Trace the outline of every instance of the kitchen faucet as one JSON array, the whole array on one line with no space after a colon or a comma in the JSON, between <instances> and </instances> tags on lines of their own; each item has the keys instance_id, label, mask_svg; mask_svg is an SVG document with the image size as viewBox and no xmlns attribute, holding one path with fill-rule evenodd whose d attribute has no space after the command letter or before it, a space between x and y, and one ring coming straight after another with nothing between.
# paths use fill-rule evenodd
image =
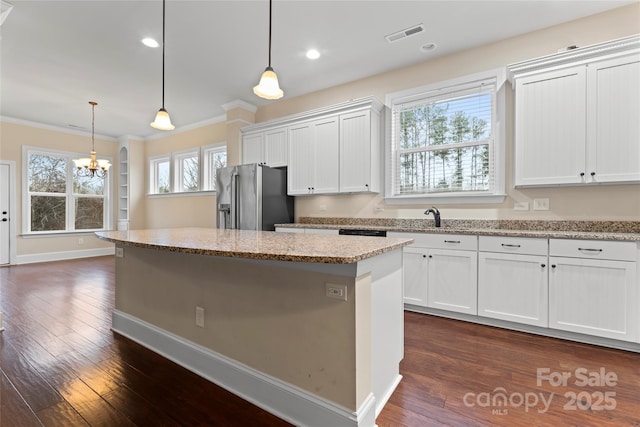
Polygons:
<instances>
[{"instance_id":1,"label":"kitchen faucet","mask_svg":"<svg viewBox=\"0 0 640 427\"><path fill-rule=\"evenodd\" d=\"M435 227L441 227L441 222L440 213L438 209L434 207L431 207L424 212L425 216L431 213L434 215Z\"/></svg>"}]
</instances>

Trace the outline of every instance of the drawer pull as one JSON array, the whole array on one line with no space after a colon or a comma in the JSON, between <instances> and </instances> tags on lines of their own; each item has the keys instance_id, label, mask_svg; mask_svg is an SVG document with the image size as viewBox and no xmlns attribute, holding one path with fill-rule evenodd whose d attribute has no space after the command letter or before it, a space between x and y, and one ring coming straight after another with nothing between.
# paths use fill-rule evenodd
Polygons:
<instances>
[{"instance_id":1,"label":"drawer pull","mask_svg":"<svg viewBox=\"0 0 640 427\"><path fill-rule=\"evenodd\" d=\"M601 252L604 250L602 249L583 248L578 248L579 251L592 252Z\"/></svg>"},{"instance_id":2,"label":"drawer pull","mask_svg":"<svg viewBox=\"0 0 640 427\"><path fill-rule=\"evenodd\" d=\"M501 246L506 247L514 248L518 248L522 245L516 244L503 244L505 243L501 244Z\"/></svg>"},{"instance_id":3,"label":"drawer pull","mask_svg":"<svg viewBox=\"0 0 640 427\"><path fill-rule=\"evenodd\" d=\"M444 240L444 244L445 243L460 244L462 242L459 240Z\"/></svg>"},{"instance_id":4,"label":"drawer pull","mask_svg":"<svg viewBox=\"0 0 640 427\"><path fill-rule=\"evenodd\" d=\"M543 268L547 267L546 266L546 264L542 263L541 266Z\"/></svg>"}]
</instances>

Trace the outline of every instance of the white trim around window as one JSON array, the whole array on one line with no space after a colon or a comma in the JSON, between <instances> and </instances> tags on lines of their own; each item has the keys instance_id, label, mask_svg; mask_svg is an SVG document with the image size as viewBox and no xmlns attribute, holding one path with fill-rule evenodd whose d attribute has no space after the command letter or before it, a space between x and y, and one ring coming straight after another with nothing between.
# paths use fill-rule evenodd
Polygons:
<instances>
[{"instance_id":1,"label":"white trim around window","mask_svg":"<svg viewBox=\"0 0 640 427\"><path fill-rule=\"evenodd\" d=\"M505 89L506 71L501 68L393 93L386 95L386 104L391 113L387 115L385 146L385 202L389 204L427 204L502 203L505 197ZM487 119L488 130L470 138L471 132L452 143L452 138L439 140L435 139L408 147L402 143L405 134L400 131L406 121L401 121L404 112L416 108L453 107L455 103L461 104L466 98L479 104L482 99L483 117ZM477 185L477 163L474 159L475 169L469 173L473 182L463 181L462 172L457 172L459 177L453 186L449 177L453 168L446 166L444 152L483 151L482 185ZM412 168L407 166L407 160L419 154L430 159L428 164L423 160L421 166L427 168L430 179L425 179L423 170L419 185L411 178ZM463 162L458 154L459 171ZM447 119L441 118L451 123L453 119L453 115ZM431 129L434 125L430 122L425 125ZM430 136L421 136L422 142ZM440 183L436 180L436 168ZM435 157L440 159L437 163Z\"/></svg>"},{"instance_id":2,"label":"white trim around window","mask_svg":"<svg viewBox=\"0 0 640 427\"><path fill-rule=\"evenodd\" d=\"M111 190L113 181L111 170L103 181L102 194L79 193L74 190L75 168L73 162L74 158L86 157L86 153L80 153L22 145L22 235L39 236L50 234L55 235L89 233L96 231L108 230L112 228L113 218L112 206L113 206ZM61 181L56 189L49 189L49 191L30 191L30 155L37 155L59 159L64 162L64 166L59 172ZM32 230L32 197L51 198L59 198L61 202L59 225L54 229ZM77 224L78 202L82 200L87 201L93 199L102 199L102 227L90 228L76 228ZM105 159L113 163L113 158L100 156Z\"/></svg>"},{"instance_id":3,"label":"white trim around window","mask_svg":"<svg viewBox=\"0 0 640 427\"><path fill-rule=\"evenodd\" d=\"M226 166L226 142L221 142L200 147L196 147L171 153L148 158L148 197L165 197L205 195L215 192L215 168Z\"/></svg>"}]
</instances>

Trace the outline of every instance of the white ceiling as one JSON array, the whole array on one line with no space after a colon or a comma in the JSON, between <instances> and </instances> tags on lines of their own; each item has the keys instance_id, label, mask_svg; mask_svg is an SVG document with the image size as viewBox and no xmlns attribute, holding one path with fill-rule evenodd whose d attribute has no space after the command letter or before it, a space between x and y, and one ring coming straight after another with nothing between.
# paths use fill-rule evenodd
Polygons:
<instances>
[{"instance_id":1,"label":"white ceiling","mask_svg":"<svg viewBox=\"0 0 640 427\"><path fill-rule=\"evenodd\" d=\"M91 111L88 101L96 100L96 134L115 137L126 135L149 137L159 132L149 126L161 104L161 48L148 48L139 41L148 35L162 41L162 2L158 0L132 1L56 1L8 0L14 7L0 28L0 116L74 129L90 129ZM625 5L635 1L594 0L550 1L436 1L432 0L382 1L275 0L273 6L273 32L272 63L287 98L296 96L379 73ZM166 7L166 106L177 129L224 115L223 104L237 99L259 106L271 102L256 97L252 91L267 63L268 35L268 0L239 0L168 0ZM426 32L389 45L384 36L421 23L425 24ZM313 46L323 55L314 62L305 58L305 51ZM426 53L419 48L427 42L437 43L437 50Z\"/></svg>"}]
</instances>

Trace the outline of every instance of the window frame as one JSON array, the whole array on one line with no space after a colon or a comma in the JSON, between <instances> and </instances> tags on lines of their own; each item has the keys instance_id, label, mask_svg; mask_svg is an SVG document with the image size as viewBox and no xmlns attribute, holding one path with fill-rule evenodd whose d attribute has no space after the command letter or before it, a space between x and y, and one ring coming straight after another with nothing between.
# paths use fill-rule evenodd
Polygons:
<instances>
[{"instance_id":1,"label":"window frame","mask_svg":"<svg viewBox=\"0 0 640 427\"><path fill-rule=\"evenodd\" d=\"M171 166L171 155L162 155L160 156L149 157L148 161L150 174L149 175L149 194L157 194L155 195L170 194L172 191L172 176L171 176L173 168ZM169 186L169 192L159 192L159 175L158 168L161 163L168 163L169 167L169 178L168 182Z\"/></svg>"},{"instance_id":2,"label":"window frame","mask_svg":"<svg viewBox=\"0 0 640 427\"><path fill-rule=\"evenodd\" d=\"M85 234L112 229L113 219L113 208L112 184L113 168L104 180L104 190L102 195L78 194L74 192L74 180L75 168L73 162L74 158L86 157L86 153L82 153L32 146L23 145L22 150L22 219L22 235L29 236L61 235L68 234ZM47 156L63 157L66 162L65 193L46 193L29 191L29 159L31 154L37 154ZM32 194L65 198L65 230L60 230L31 231L31 198ZM75 229L76 213L76 202L78 198L103 198L103 228ZM109 156L99 156L106 159L113 164L113 159Z\"/></svg>"},{"instance_id":3,"label":"window frame","mask_svg":"<svg viewBox=\"0 0 640 427\"><path fill-rule=\"evenodd\" d=\"M171 153L171 164L173 172L173 184L172 191L175 193L193 193L201 190L202 176L202 172L200 150L199 148L183 150ZM184 172L184 160L196 157L196 164L198 169L197 174L197 190L191 190L185 189Z\"/></svg>"},{"instance_id":4,"label":"window frame","mask_svg":"<svg viewBox=\"0 0 640 427\"><path fill-rule=\"evenodd\" d=\"M223 142L208 145L201 147L201 160L202 164L201 171L201 186L203 191L216 191L215 182L211 185L209 185L212 177L215 173L210 166L212 162L211 157L218 153L224 152L227 157L227 144Z\"/></svg>"},{"instance_id":5,"label":"window frame","mask_svg":"<svg viewBox=\"0 0 640 427\"><path fill-rule=\"evenodd\" d=\"M505 93L506 71L503 67L457 78L387 94L385 101L389 114L386 115L386 133L384 147L386 160L384 165L385 177L385 203L392 204L407 204L444 203L453 204L476 203L502 203L506 197L505 186ZM404 194L398 194L396 178L399 166L400 152L397 148L397 127L395 121L394 107L406 104L414 104L418 105L442 101L459 97L465 93L471 93L479 88L482 82L489 82L494 84L492 112L492 133L489 143L489 155L490 179L493 183L493 188L487 191L458 191ZM422 149L417 151L426 151Z\"/></svg>"}]
</instances>

